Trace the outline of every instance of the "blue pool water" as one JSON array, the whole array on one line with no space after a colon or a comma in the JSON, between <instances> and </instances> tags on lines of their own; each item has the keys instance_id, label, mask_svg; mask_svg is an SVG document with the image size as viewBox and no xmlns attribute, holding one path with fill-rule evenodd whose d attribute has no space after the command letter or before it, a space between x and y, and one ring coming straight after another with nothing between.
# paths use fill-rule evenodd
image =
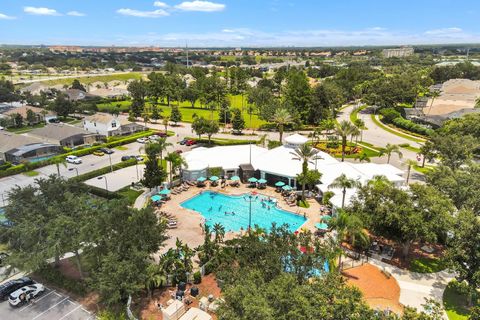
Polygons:
<instances>
[{"instance_id":1,"label":"blue pool water","mask_svg":"<svg viewBox=\"0 0 480 320\"><path fill-rule=\"evenodd\" d=\"M244 230L248 229L249 215L249 203L245 199L248 195L236 196L226 195L214 192L206 191L182 203L181 206L198 212L205 218L207 225L212 226L216 223L220 223L225 227L226 231L240 231L241 227ZM273 203L263 205L261 200L267 196L259 195L252 198L257 200L252 202L252 228L256 225L268 231L274 222L278 227L286 223L290 231L295 232L307 220L303 217L275 207ZM225 214L225 212L229 213L233 212L236 214Z\"/></svg>"},{"instance_id":2,"label":"blue pool water","mask_svg":"<svg viewBox=\"0 0 480 320\"><path fill-rule=\"evenodd\" d=\"M45 156L41 157L31 158L29 160L30 163L34 163L42 161L47 160L53 157L55 155L51 155L49 156Z\"/></svg>"}]
</instances>

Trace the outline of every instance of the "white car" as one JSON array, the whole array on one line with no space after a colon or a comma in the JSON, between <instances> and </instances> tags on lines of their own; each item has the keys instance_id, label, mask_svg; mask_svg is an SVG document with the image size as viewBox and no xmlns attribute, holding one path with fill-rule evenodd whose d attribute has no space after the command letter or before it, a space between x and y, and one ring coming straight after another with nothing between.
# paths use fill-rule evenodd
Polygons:
<instances>
[{"instance_id":1,"label":"white car","mask_svg":"<svg viewBox=\"0 0 480 320\"><path fill-rule=\"evenodd\" d=\"M17 306L34 298L38 296L43 292L45 291L45 287L41 284L31 284L33 285L26 286L19 289L10 294L8 300L11 306Z\"/></svg>"},{"instance_id":2,"label":"white car","mask_svg":"<svg viewBox=\"0 0 480 320\"><path fill-rule=\"evenodd\" d=\"M82 162L81 158L78 157L73 155L70 155L66 157L66 161L69 163L76 164L81 164Z\"/></svg>"},{"instance_id":3,"label":"white car","mask_svg":"<svg viewBox=\"0 0 480 320\"><path fill-rule=\"evenodd\" d=\"M160 139L161 137L159 135L153 134L155 135L152 135L148 137L150 139L148 140L155 141L156 141Z\"/></svg>"},{"instance_id":4,"label":"white car","mask_svg":"<svg viewBox=\"0 0 480 320\"><path fill-rule=\"evenodd\" d=\"M148 142L148 139L146 138L138 138L136 141L139 143L145 144L144 143Z\"/></svg>"}]
</instances>

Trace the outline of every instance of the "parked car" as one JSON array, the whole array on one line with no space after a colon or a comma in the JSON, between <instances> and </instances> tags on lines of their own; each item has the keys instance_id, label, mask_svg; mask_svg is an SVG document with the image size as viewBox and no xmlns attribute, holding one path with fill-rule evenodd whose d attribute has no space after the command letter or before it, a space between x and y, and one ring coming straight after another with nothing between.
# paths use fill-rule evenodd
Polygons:
<instances>
[{"instance_id":1,"label":"parked car","mask_svg":"<svg viewBox=\"0 0 480 320\"><path fill-rule=\"evenodd\" d=\"M179 154L183 153L183 151L181 150L175 150L176 153Z\"/></svg>"},{"instance_id":2,"label":"parked car","mask_svg":"<svg viewBox=\"0 0 480 320\"><path fill-rule=\"evenodd\" d=\"M188 139L185 138L177 143L181 144L179 145L185 145L188 140Z\"/></svg>"},{"instance_id":3,"label":"parked car","mask_svg":"<svg viewBox=\"0 0 480 320\"><path fill-rule=\"evenodd\" d=\"M147 138L139 138L136 140L138 143L144 144L149 141L148 140Z\"/></svg>"},{"instance_id":4,"label":"parked car","mask_svg":"<svg viewBox=\"0 0 480 320\"><path fill-rule=\"evenodd\" d=\"M159 132L158 135L163 138L167 137L169 135L165 132Z\"/></svg>"},{"instance_id":5,"label":"parked car","mask_svg":"<svg viewBox=\"0 0 480 320\"><path fill-rule=\"evenodd\" d=\"M66 157L66 161L69 163L76 164L81 164L82 162L81 158L78 157L73 155L70 155Z\"/></svg>"},{"instance_id":6,"label":"parked car","mask_svg":"<svg viewBox=\"0 0 480 320\"><path fill-rule=\"evenodd\" d=\"M130 160L133 156L126 155L121 157L121 161L125 161Z\"/></svg>"},{"instance_id":7,"label":"parked car","mask_svg":"<svg viewBox=\"0 0 480 320\"><path fill-rule=\"evenodd\" d=\"M189 139L191 140L187 140L185 144L187 146L191 146L196 144L197 142L195 140Z\"/></svg>"},{"instance_id":8,"label":"parked car","mask_svg":"<svg viewBox=\"0 0 480 320\"><path fill-rule=\"evenodd\" d=\"M114 152L114 150L107 148L100 148L99 151L103 152L105 154L113 154Z\"/></svg>"},{"instance_id":9,"label":"parked car","mask_svg":"<svg viewBox=\"0 0 480 320\"><path fill-rule=\"evenodd\" d=\"M100 156L104 156L104 153L98 150L96 151L95 152L94 150L93 155Z\"/></svg>"},{"instance_id":10,"label":"parked car","mask_svg":"<svg viewBox=\"0 0 480 320\"><path fill-rule=\"evenodd\" d=\"M138 162L144 161L144 158L142 156L138 155L136 156L134 156Z\"/></svg>"},{"instance_id":11,"label":"parked car","mask_svg":"<svg viewBox=\"0 0 480 320\"><path fill-rule=\"evenodd\" d=\"M23 277L18 279L9 281L5 283L0 285L0 300L6 300L11 293L23 287L34 284L34 282L31 278L27 277Z\"/></svg>"},{"instance_id":12,"label":"parked car","mask_svg":"<svg viewBox=\"0 0 480 320\"><path fill-rule=\"evenodd\" d=\"M140 162L141 161L145 160L144 159L142 156L138 155L134 156L136 155L126 155L121 157L121 161L126 161L131 159L135 159Z\"/></svg>"},{"instance_id":13,"label":"parked car","mask_svg":"<svg viewBox=\"0 0 480 320\"><path fill-rule=\"evenodd\" d=\"M153 135L152 135L148 137L149 139L150 140L155 141L160 139L160 136L156 134L155 134Z\"/></svg>"},{"instance_id":14,"label":"parked car","mask_svg":"<svg viewBox=\"0 0 480 320\"><path fill-rule=\"evenodd\" d=\"M9 255L8 254L4 252L0 252L0 266L3 266L5 262L6 258L8 258Z\"/></svg>"},{"instance_id":15,"label":"parked car","mask_svg":"<svg viewBox=\"0 0 480 320\"><path fill-rule=\"evenodd\" d=\"M9 295L9 299L8 299L11 306L18 306L21 304L28 302L29 300L38 296L43 292L45 291L45 287L41 284L36 283L31 285L25 286L15 291Z\"/></svg>"}]
</instances>

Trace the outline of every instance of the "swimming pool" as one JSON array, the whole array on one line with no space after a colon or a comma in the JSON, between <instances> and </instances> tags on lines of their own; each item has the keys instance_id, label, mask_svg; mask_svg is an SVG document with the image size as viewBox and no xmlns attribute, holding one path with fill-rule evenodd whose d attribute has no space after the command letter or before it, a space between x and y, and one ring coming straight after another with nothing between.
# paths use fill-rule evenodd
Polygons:
<instances>
[{"instance_id":1,"label":"swimming pool","mask_svg":"<svg viewBox=\"0 0 480 320\"><path fill-rule=\"evenodd\" d=\"M216 223L220 223L225 227L226 231L240 231L241 227L244 230L248 229L249 217L249 208L248 195L234 196L217 193L209 191L206 191L194 197L181 203L182 207L199 212L205 219L207 225L212 226ZM274 222L278 227L287 223L289 231L295 232L306 220L303 216L297 215L287 211L277 208L273 203L265 201L264 203L260 200L268 197L261 195L254 195L252 205L252 228L256 225L268 231Z\"/></svg>"}]
</instances>

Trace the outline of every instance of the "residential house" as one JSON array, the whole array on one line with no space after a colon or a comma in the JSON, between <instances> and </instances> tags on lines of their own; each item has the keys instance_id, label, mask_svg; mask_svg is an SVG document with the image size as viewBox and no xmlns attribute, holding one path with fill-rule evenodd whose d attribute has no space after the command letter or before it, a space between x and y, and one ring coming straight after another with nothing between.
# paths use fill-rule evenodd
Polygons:
<instances>
[{"instance_id":1,"label":"residential house","mask_svg":"<svg viewBox=\"0 0 480 320\"><path fill-rule=\"evenodd\" d=\"M141 131L145 129L145 127L136 123L132 123L124 118L121 118L117 116L104 113L97 113L94 115L85 117L83 123L83 127L86 131L107 137L111 136L126 135Z\"/></svg>"},{"instance_id":2,"label":"residential house","mask_svg":"<svg viewBox=\"0 0 480 320\"><path fill-rule=\"evenodd\" d=\"M41 128L37 128L24 135L41 139L44 142L50 143L67 147L72 147L84 144L92 144L97 141L98 134L89 132L81 128L72 125L61 123L53 123L45 126Z\"/></svg>"},{"instance_id":3,"label":"residential house","mask_svg":"<svg viewBox=\"0 0 480 320\"><path fill-rule=\"evenodd\" d=\"M37 124L45 121L47 123L52 120L57 118L56 114L43 108L36 107L27 105L23 105L23 106L15 108L10 109L4 112L3 115L5 117L13 117L17 114L20 114L24 120L24 122L27 122L28 109L29 110L33 111L34 115L34 119L29 124Z\"/></svg>"},{"instance_id":4,"label":"residential house","mask_svg":"<svg viewBox=\"0 0 480 320\"><path fill-rule=\"evenodd\" d=\"M43 142L41 139L12 133L4 131L0 131L0 163L7 162L16 163L20 163L28 161L37 161L54 155L60 153L61 147L55 144Z\"/></svg>"}]
</instances>

